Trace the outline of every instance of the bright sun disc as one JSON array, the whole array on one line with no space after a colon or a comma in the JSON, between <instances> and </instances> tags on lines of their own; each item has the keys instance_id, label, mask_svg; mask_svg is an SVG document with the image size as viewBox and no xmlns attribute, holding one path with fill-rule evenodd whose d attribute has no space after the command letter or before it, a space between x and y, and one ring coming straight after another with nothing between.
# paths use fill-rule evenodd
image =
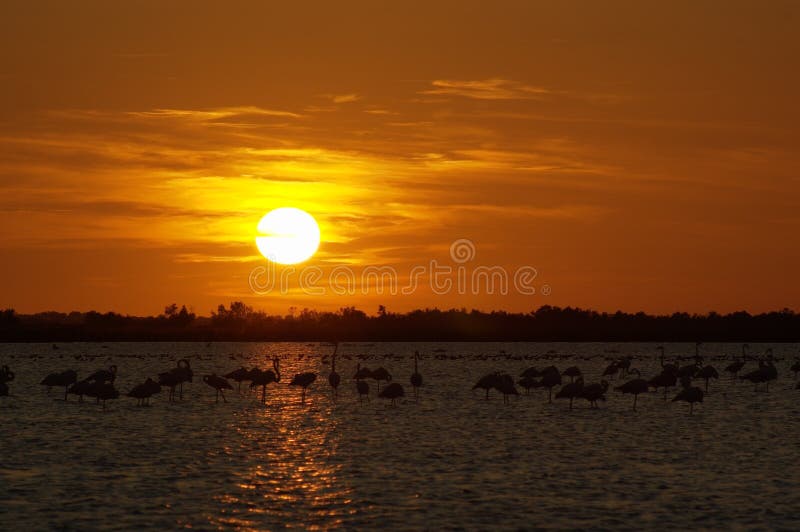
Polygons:
<instances>
[{"instance_id":1,"label":"bright sun disc","mask_svg":"<svg viewBox=\"0 0 800 532\"><path fill-rule=\"evenodd\" d=\"M284 207L269 212L258 223L257 230L260 236L256 236L256 244L261 254L271 261L281 264L294 264L302 262L310 258L316 251L320 242L320 229L314 218L306 212L296 208Z\"/></svg>"}]
</instances>

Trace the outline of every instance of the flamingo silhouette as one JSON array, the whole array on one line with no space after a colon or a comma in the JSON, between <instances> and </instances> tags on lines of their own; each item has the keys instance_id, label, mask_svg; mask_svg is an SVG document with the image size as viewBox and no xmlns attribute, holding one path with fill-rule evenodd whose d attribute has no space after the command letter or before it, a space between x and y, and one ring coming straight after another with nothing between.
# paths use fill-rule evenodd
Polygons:
<instances>
[{"instance_id":1,"label":"flamingo silhouette","mask_svg":"<svg viewBox=\"0 0 800 532\"><path fill-rule=\"evenodd\" d=\"M92 390L94 389L94 385L104 381L95 381L87 379L82 380L78 381L68 388L68 393L70 394L77 395L79 402L83 402L84 395L91 396Z\"/></svg>"},{"instance_id":2,"label":"flamingo silhouette","mask_svg":"<svg viewBox=\"0 0 800 532\"><path fill-rule=\"evenodd\" d=\"M742 345L742 358L740 361L736 361L726 366L725 371L731 374L732 382L735 382L739 372L743 368L746 363L747 357L747 351L750 346L746 343Z\"/></svg>"},{"instance_id":3,"label":"flamingo silhouette","mask_svg":"<svg viewBox=\"0 0 800 532\"><path fill-rule=\"evenodd\" d=\"M243 367L241 367L223 375L224 378L233 380L238 383L238 391L241 392L241 386L243 381L250 380L251 372Z\"/></svg>"},{"instance_id":4,"label":"flamingo silhouette","mask_svg":"<svg viewBox=\"0 0 800 532\"><path fill-rule=\"evenodd\" d=\"M212 373L211 375L207 375L203 377L203 381L210 386L216 390L216 403L220 402L219 401L219 397L222 396L223 402L227 402L225 398L223 390L226 389L233 389L229 382L224 378Z\"/></svg>"},{"instance_id":5,"label":"flamingo silhouette","mask_svg":"<svg viewBox=\"0 0 800 532\"><path fill-rule=\"evenodd\" d=\"M135 386L127 395L129 397L137 398L137 405L142 406L149 405L149 400L151 396L161 391L161 385L160 385L149 377L145 382Z\"/></svg>"},{"instance_id":6,"label":"flamingo silhouette","mask_svg":"<svg viewBox=\"0 0 800 532\"><path fill-rule=\"evenodd\" d=\"M418 401L419 389L423 383L423 379L422 375L418 372L418 366L419 352L415 350L414 357L414 370L410 378L410 381L414 390L415 401Z\"/></svg>"},{"instance_id":7,"label":"flamingo silhouette","mask_svg":"<svg viewBox=\"0 0 800 532\"><path fill-rule=\"evenodd\" d=\"M561 376L557 368L551 366L542 370L542 376L537 386L547 388L549 393L548 398L548 403L552 403L552 388L558 385L561 385L562 381Z\"/></svg>"},{"instance_id":8,"label":"flamingo silhouette","mask_svg":"<svg viewBox=\"0 0 800 532\"><path fill-rule=\"evenodd\" d=\"M659 358L662 369L662 373L666 372L667 373L672 373L677 375L679 369L678 366L672 363L666 363L665 365L664 359L665 355L664 354L664 347L659 345L656 349L660 351L660 356Z\"/></svg>"},{"instance_id":9,"label":"flamingo silhouette","mask_svg":"<svg viewBox=\"0 0 800 532\"><path fill-rule=\"evenodd\" d=\"M495 372L490 374L485 375L479 379L472 389L481 389L485 390L485 399L488 400L489 396L489 390L495 387L499 377L499 372Z\"/></svg>"},{"instance_id":10,"label":"flamingo silhouette","mask_svg":"<svg viewBox=\"0 0 800 532\"><path fill-rule=\"evenodd\" d=\"M85 379L89 381L102 382L109 382L114 383L117 373L117 366L112 364L107 370L103 369L96 371Z\"/></svg>"},{"instance_id":11,"label":"flamingo silhouette","mask_svg":"<svg viewBox=\"0 0 800 532\"><path fill-rule=\"evenodd\" d=\"M664 388L664 393L663 400L667 401L667 392L668 388L675 387L677 384L677 376L676 372L664 370L659 374L651 378L648 383L650 387L657 388Z\"/></svg>"},{"instance_id":12,"label":"flamingo silhouette","mask_svg":"<svg viewBox=\"0 0 800 532\"><path fill-rule=\"evenodd\" d=\"M607 381L603 380L599 383L593 383L582 387L580 396L589 401L591 407L598 408L597 401L599 400L606 401L605 394L608 388L609 384Z\"/></svg>"},{"instance_id":13,"label":"flamingo silhouette","mask_svg":"<svg viewBox=\"0 0 800 532\"><path fill-rule=\"evenodd\" d=\"M717 371L712 365L707 365L702 368L697 372L696 377L700 378L705 380L705 391L708 391L709 380L712 378L717 380L719 376Z\"/></svg>"},{"instance_id":14,"label":"flamingo silhouette","mask_svg":"<svg viewBox=\"0 0 800 532\"><path fill-rule=\"evenodd\" d=\"M266 403L266 386L273 382L280 382L281 378L279 364L279 360L276 355L273 359L273 370L262 371L256 368L253 368L250 373L250 378L251 382L250 387L252 389L261 386L262 392L261 402Z\"/></svg>"},{"instance_id":15,"label":"flamingo silhouette","mask_svg":"<svg viewBox=\"0 0 800 532\"><path fill-rule=\"evenodd\" d=\"M673 402L680 401L684 401L690 403L690 416L693 412L693 407L694 403L699 402L703 402L703 397L704 393L700 388L691 386L687 386L672 400Z\"/></svg>"},{"instance_id":16,"label":"flamingo silhouette","mask_svg":"<svg viewBox=\"0 0 800 532\"><path fill-rule=\"evenodd\" d=\"M356 374L355 372L354 378L356 381L356 387L359 398L359 402L363 404L363 399L366 395L368 401L369 399L369 385L364 379L368 378L372 374L368 368L361 368L360 364L358 364Z\"/></svg>"},{"instance_id":17,"label":"flamingo silhouette","mask_svg":"<svg viewBox=\"0 0 800 532\"><path fill-rule=\"evenodd\" d=\"M184 382L192 382L193 376L189 361L184 358L177 361L177 367L158 375L158 384L170 388L169 401L174 401L175 391L177 386L179 389L179 397L182 401L182 390Z\"/></svg>"},{"instance_id":18,"label":"flamingo silhouette","mask_svg":"<svg viewBox=\"0 0 800 532\"><path fill-rule=\"evenodd\" d=\"M566 369L565 369L562 375L570 377L570 382L574 382L575 378L580 377L582 374L579 368L575 366L572 366Z\"/></svg>"},{"instance_id":19,"label":"flamingo silhouette","mask_svg":"<svg viewBox=\"0 0 800 532\"><path fill-rule=\"evenodd\" d=\"M509 403L508 395L520 395L514 385L513 376L506 374L498 374L493 387L503 394L504 401L505 405Z\"/></svg>"},{"instance_id":20,"label":"flamingo silhouette","mask_svg":"<svg viewBox=\"0 0 800 532\"><path fill-rule=\"evenodd\" d=\"M583 392L584 382L582 377L578 377L576 380L566 384L556 394L556 399L566 398L570 400L569 409L572 410L573 404L573 400L577 397L581 397Z\"/></svg>"},{"instance_id":21,"label":"flamingo silhouette","mask_svg":"<svg viewBox=\"0 0 800 532\"><path fill-rule=\"evenodd\" d=\"M310 372L306 372L304 373L296 374L288 385L293 386L300 386L302 389L301 402L305 402L306 389L315 381L317 377L316 373Z\"/></svg>"},{"instance_id":22,"label":"flamingo silhouette","mask_svg":"<svg viewBox=\"0 0 800 532\"><path fill-rule=\"evenodd\" d=\"M334 351L332 356L331 365L331 371L328 377L328 381L332 389L334 400L338 397L338 388L340 384L341 377L336 371L336 357L338 349L338 342L336 342Z\"/></svg>"},{"instance_id":23,"label":"flamingo silhouette","mask_svg":"<svg viewBox=\"0 0 800 532\"><path fill-rule=\"evenodd\" d=\"M391 374L383 367L379 367L371 372L371 378L377 382L377 387L379 393L380 391L380 381L391 382L392 378Z\"/></svg>"},{"instance_id":24,"label":"flamingo silhouette","mask_svg":"<svg viewBox=\"0 0 800 532\"><path fill-rule=\"evenodd\" d=\"M114 386L113 383L97 381L92 381L86 391L87 396L96 398L96 399L99 404L102 400L102 407L105 411L107 400L117 399L119 397L119 393Z\"/></svg>"},{"instance_id":25,"label":"flamingo silhouette","mask_svg":"<svg viewBox=\"0 0 800 532\"><path fill-rule=\"evenodd\" d=\"M624 394L634 394L634 400L632 409L636 412L636 406L639 394L648 392L649 385L646 380L639 378L628 381L620 386L616 387L616 390L621 392Z\"/></svg>"},{"instance_id":26,"label":"flamingo silhouette","mask_svg":"<svg viewBox=\"0 0 800 532\"><path fill-rule=\"evenodd\" d=\"M69 386L77 381L77 373L73 370L66 370L59 373L52 373L48 375L39 384L47 386L48 395L52 386L64 386L64 400L66 401Z\"/></svg>"},{"instance_id":27,"label":"flamingo silhouette","mask_svg":"<svg viewBox=\"0 0 800 532\"><path fill-rule=\"evenodd\" d=\"M394 407L396 399L404 396L404 390L402 385L398 383L394 382L387 385L378 395L380 398L384 398L391 399L391 403Z\"/></svg>"}]
</instances>

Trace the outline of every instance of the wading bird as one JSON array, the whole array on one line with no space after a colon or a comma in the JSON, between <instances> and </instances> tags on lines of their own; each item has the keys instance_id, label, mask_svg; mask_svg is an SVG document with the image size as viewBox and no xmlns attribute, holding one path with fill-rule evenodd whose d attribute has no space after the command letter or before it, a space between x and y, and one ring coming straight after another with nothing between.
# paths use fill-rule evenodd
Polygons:
<instances>
[{"instance_id":1,"label":"wading bird","mask_svg":"<svg viewBox=\"0 0 800 532\"><path fill-rule=\"evenodd\" d=\"M250 378L251 382L250 386L251 390L260 386L262 389L261 400L262 404L266 402L266 388L268 384L280 382L281 378L279 360L276 355L273 359L273 370L269 370L263 371L257 368L253 368L250 372Z\"/></svg>"},{"instance_id":2,"label":"wading bird","mask_svg":"<svg viewBox=\"0 0 800 532\"><path fill-rule=\"evenodd\" d=\"M310 372L306 372L304 373L296 374L288 385L293 386L300 386L302 390L301 394L301 402L304 402L307 388L315 381L317 377L316 373Z\"/></svg>"},{"instance_id":3,"label":"wading bird","mask_svg":"<svg viewBox=\"0 0 800 532\"><path fill-rule=\"evenodd\" d=\"M646 380L639 378L628 381L620 386L616 387L616 390L621 392L624 394L634 394L634 400L632 409L636 412L636 406L639 394L648 392L649 385Z\"/></svg>"},{"instance_id":4,"label":"wading bird","mask_svg":"<svg viewBox=\"0 0 800 532\"><path fill-rule=\"evenodd\" d=\"M395 406L396 399L404 396L404 390L402 385L395 382L387 385L378 395L379 397L389 399L391 400L391 404Z\"/></svg>"},{"instance_id":5,"label":"wading bird","mask_svg":"<svg viewBox=\"0 0 800 532\"><path fill-rule=\"evenodd\" d=\"M225 398L223 390L226 389L233 389L229 382L224 378L212 373L211 375L207 375L203 377L203 381L210 386L216 390L216 402L218 403L220 395L224 401L222 402L227 402Z\"/></svg>"},{"instance_id":6,"label":"wading bird","mask_svg":"<svg viewBox=\"0 0 800 532\"><path fill-rule=\"evenodd\" d=\"M66 370L59 373L52 373L48 375L39 384L47 386L48 395L52 386L64 386L64 400L66 401L69 386L73 384L77 381L77 372L73 370Z\"/></svg>"},{"instance_id":7,"label":"wading bird","mask_svg":"<svg viewBox=\"0 0 800 532\"><path fill-rule=\"evenodd\" d=\"M422 375L418 372L418 366L419 352L415 350L414 357L414 370L410 378L410 381L414 390L415 400L418 400L419 390L423 383L423 379Z\"/></svg>"}]
</instances>

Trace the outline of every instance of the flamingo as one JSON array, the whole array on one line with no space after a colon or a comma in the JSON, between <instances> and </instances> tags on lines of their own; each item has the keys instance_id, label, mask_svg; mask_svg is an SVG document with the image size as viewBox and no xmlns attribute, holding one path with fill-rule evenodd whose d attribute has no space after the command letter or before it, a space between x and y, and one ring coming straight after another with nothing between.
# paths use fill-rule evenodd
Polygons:
<instances>
[{"instance_id":1,"label":"flamingo","mask_svg":"<svg viewBox=\"0 0 800 532\"><path fill-rule=\"evenodd\" d=\"M418 401L419 388L423 385L423 379L422 375L418 372L418 366L419 352L415 350L414 357L414 371L410 377L410 381L414 390L415 401Z\"/></svg>"},{"instance_id":2,"label":"flamingo","mask_svg":"<svg viewBox=\"0 0 800 532\"><path fill-rule=\"evenodd\" d=\"M765 362L761 359L759 361L759 368L740 377L741 380L747 380L755 385L755 389L756 391L759 383L766 383L766 391L769 391L769 382L773 380L777 379L777 371L771 361Z\"/></svg>"},{"instance_id":3,"label":"flamingo","mask_svg":"<svg viewBox=\"0 0 800 532\"><path fill-rule=\"evenodd\" d=\"M250 380L251 372L243 367L241 367L223 375L224 378L233 380L238 383L238 391L241 392L241 386L243 381Z\"/></svg>"},{"instance_id":4,"label":"flamingo","mask_svg":"<svg viewBox=\"0 0 800 532\"><path fill-rule=\"evenodd\" d=\"M391 399L391 403L394 407L396 399L404 396L404 390L402 385L398 383L394 382L387 385L378 395L379 397L384 398Z\"/></svg>"},{"instance_id":5,"label":"flamingo","mask_svg":"<svg viewBox=\"0 0 800 532\"><path fill-rule=\"evenodd\" d=\"M193 372L187 359L180 359L177 363L177 367L158 375L158 384L170 388L169 400L174 402L175 388L179 386L179 398L182 399L182 388L184 382L192 382L193 376Z\"/></svg>"},{"instance_id":6,"label":"flamingo","mask_svg":"<svg viewBox=\"0 0 800 532\"><path fill-rule=\"evenodd\" d=\"M305 401L306 389L315 381L317 377L316 373L310 372L306 372L304 373L296 374L288 385L293 386L300 386L302 389L301 403Z\"/></svg>"},{"instance_id":7,"label":"flamingo","mask_svg":"<svg viewBox=\"0 0 800 532\"><path fill-rule=\"evenodd\" d=\"M7 383L5 382L0 382L0 397L9 396L9 388Z\"/></svg>"},{"instance_id":8,"label":"flamingo","mask_svg":"<svg viewBox=\"0 0 800 532\"><path fill-rule=\"evenodd\" d=\"M119 393L114 386L113 383L108 382L92 381L86 393L87 396L96 398L98 403L102 402L103 411L106 409L106 400L116 399L119 397Z\"/></svg>"},{"instance_id":9,"label":"flamingo","mask_svg":"<svg viewBox=\"0 0 800 532\"><path fill-rule=\"evenodd\" d=\"M273 370L262 371L258 368L254 368L250 371L251 389L261 386L262 390L262 403L266 403L266 386L273 382L280 382L281 378L279 366L279 360L277 356L273 358Z\"/></svg>"},{"instance_id":10,"label":"flamingo","mask_svg":"<svg viewBox=\"0 0 800 532\"><path fill-rule=\"evenodd\" d=\"M109 382L113 384L116 378L117 372L117 365L111 365L108 370L103 369L96 371L85 379L89 381L102 382Z\"/></svg>"},{"instance_id":11,"label":"flamingo","mask_svg":"<svg viewBox=\"0 0 800 532\"><path fill-rule=\"evenodd\" d=\"M513 377L507 374L497 374L493 387L503 394L504 401L505 405L509 403L508 395L519 395L514 383Z\"/></svg>"},{"instance_id":12,"label":"flamingo","mask_svg":"<svg viewBox=\"0 0 800 532\"><path fill-rule=\"evenodd\" d=\"M569 409L572 410L573 402L574 398L582 396L584 382L582 377L578 377L577 380L564 385L556 394L556 399L562 398L566 398L570 400Z\"/></svg>"},{"instance_id":13,"label":"flamingo","mask_svg":"<svg viewBox=\"0 0 800 532\"><path fill-rule=\"evenodd\" d=\"M582 397L590 402L590 406L596 408L598 407L597 402L599 400L606 401L605 394L608 388L609 384L607 381L603 380L599 383L593 383L582 387L580 398Z\"/></svg>"},{"instance_id":14,"label":"flamingo","mask_svg":"<svg viewBox=\"0 0 800 532\"><path fill-rule=\"evenodd\" d=\"M64 400L66 401L69 386L77 381L77 373L73 370L66 370L59 373L52 373L48 375L39 384L47 386L48 395L52 386L64 386Z\"/></svg>"},{"instance_id":15,"label":"flamingo","mask_svg":"<svg viewBox=\"0 0 800 532\"><path fill-rule=\"evenodd\" d=\"M218 376L214 373L210 375L203 376L203 381L210 386L216 390L216 402L217 404L221 395L223 402L227 402L225 398L223 390L226 389L234 389L230 384L225 378Z\"/></svg>"},{"instance_id":16,"label":"flamingo","mask_svg":"<svg viewBox=\"0 0 800 532\"><path fill-rule=\"evenodd\" d=\"M331 373L329 374L328 381L332 389L334 399L338 398L338 388L340 384L341 377L336 371L336 357L338 349L338 342L336 342L334 351L332 356L331 367Z\"/></svg>"},{"instance_id":17,"label":"flamingo","mask_svg":"<svg viewBox=\"0 0 800 532\"><path fill-rule=\"evenodd\" d=\"M149 404L149 398L153 395L161 391L161 385L160 385L149 377L145 382L135 386L127 395L129 397L133 397L137 399L137 405L142 406Z\"/></svg>"},{"instance_id":18,"label":"flamingo","mask_svg":"<svg viewBox=\"0 0 800 532\"><path fill-rule=\"evenodd\" d=\"M708 391L709 380L712 378L717 380L719 376L717 371L712 365L707 365L702 368L697 372L696 377L700 378L705 380L705 391Z\"/></svg>"},{"instance_id":19,"label":"flamingo","mask_svg":"<svg viewBox=\"0 0 800 532\"><path fill-rule=\"evenodd\" d=\"M519 375L519 376L523 378L536 378L540 376L541 374L540 370L539 370L535 367L530 367L526 369Z\"/></svg>"},{"instance_id":20,"label":"flamingo","mask_svg":"<svg viewBox=\"0 0 800 532\"><path fill-rule=\"evenodd\" d=\"M649 384L646 380L639 378L628 381L620 386L616 387L616 390L621 392L624 394L634 394L633 411L636 411L636 406L639 394L647 392L649 388Z\"/></svg>"},{"instance_id":21,"label":"flamingo","mask_svg":"<svg viewBox=\"0 0 800 532\"><path fill-rule=\"evenodd\" d=\"M526 390L526 395L529 395L530 389L536 386L537 382L533 376L524 376L516 382Z\"/></svg>"},{"instance_id":22,"label":"flamingo","mask_svg":"<svg viewBox=\"0 0 800 532\"><path fill-rule=\"evenodd\" d=\"M383 367L379 367L371 372L371 378L377 381L378 391L380 391L380 381L386 381L387 383L391 381L392 377L390 373Z\"/></svg>"},{"instance_id":23,"label":"flamingo","mask_svg":"<svg viewBox=\"0 0 800 532\"><path fill-rule=\"evenodd\" d=\"M668 388L677 386L677 375L673 372L664 370L659 374L652 378L648 381L649 386L657 389L663 387L664 389L664 393L663 400L667 401L667 392Z\"/></svg>"},{"instance_id":24,"label":"flamingo","mask_svg":"<svg viewBox=\"0 0 800 532\"><path fill-rule=\"evenodd\" d=\"M605 369L602 375L604 377L610 377L612 380L619 370L618 363L614 361L608 365Z\"/></svg>"},{"instance_id":25,"label":"flamingo","mask_svg":"<svg viewBox=\"0 0 800 532\"><path fill-rule=\"evenodd\" d=\"M574 382L574 379L581 376L582 374L579 368L575 366L572 366L564 370L563 375L571 377L570 378L570 382Z\"/></svg>"},{"instance_id":26,"label":"flamingo","mask_svg":"<svg viewBox=\"0 0 800 532\"><path fill-rule=\"evenodd\" d=\"M472 389L481 389L485 390L485 399L488 400L489 396L489 390L495 387L497 381L499 377L499 372L495 372L490 374L485 375L479 379Z\"/></svg>"},{"instance_id":27,"label":"flamingo","mask_svg":"<svg viewBox=\"0 0 800 532\"><path fill-rule=\"evenodd\" d=\"M703 390L697 387L689 386L683 389L675 398L673 398L672 402L680 401L684 401L690 403L690 416L693 412L693 407L694 403L699 402L703 402Z\"/></svg>"},{"instance_id":28,"label":"flamingo","mask_svg":"<svg viewBox=\"0 0 800 532\"><path fill-rule=\"evenodd\" d=\"M660 356L659 358L662 369L662 372L667 372L677 374L678 370L678 366L672 363L664 363L664 347L659 345L656 349L660 351Z\"/></svg>"},{"instance_id":29,"label":"flamingo","mask_svg":"<svg viewBox=\"0 0 800 532\"><path fill-rule=\"evenodd\" d=\"M549 395L548 398L548 403L552 403L552 388L562 383L561 376L556 367L552 366L544 369L538 385L540 387L548 388Z\"/></svg>"},{"instance_id":30,"label":"flamingo","mask_svg":"<svg viewBox=\"0 0 800 532\"><path fill-rule=\"evenodd\" d=\"M742 358L740 361L736 361L727 366L724 370L731 374L732 382L734 382L738 376L739 371L743 368L746 362L747 358L747 351L750 346L746 343L742 345Z\"/></svg>"},{"instance_id":31,"label":"flamingo","mask_svg":"<svg viewBox=\"0 0 800 532\"><path fill-rule=\"evenodd\" d=\"M77 395L79 402L83 402L83 395L91 396L92 391L95 384L103 382L104 381L95 381L87 379L80 381L75 383L69 387L68 392L70 394Z\"/></svg>"},{"instance_id":32,"label":"flamingo","mask_svg":"<svg viewBox=\"0 0 800 532\"><path fill-rule=\"evenodd\" d=\"M356 387L359 398L359 402L362 403L365 395L369 401L369 384L363 380L369 377L371 373L369 369L365 368L361 368L360 364L357 365L357 370L354 376L356 383Z\"/></svg>"}]
</instances>

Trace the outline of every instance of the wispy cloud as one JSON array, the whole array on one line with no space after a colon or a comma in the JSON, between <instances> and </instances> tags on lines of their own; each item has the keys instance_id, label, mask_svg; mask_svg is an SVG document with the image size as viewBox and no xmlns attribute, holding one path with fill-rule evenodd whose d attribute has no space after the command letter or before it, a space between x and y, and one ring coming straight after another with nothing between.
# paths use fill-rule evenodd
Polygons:
<instances>
[{"instance_id":1,"label":"wispy cloud","mask_svg":"<svg viewBox=\"0 0 800 532\"><path fill-rule=\"evenodd\" d=\"M516 81L498 78L492 78L483 80L434 80L431 84L433 88L419 91L420 94L433 95L449 95L482 100L502 100L537 99L553 92L543 87L529 85Z\"/></svg>"}]
</instances>

